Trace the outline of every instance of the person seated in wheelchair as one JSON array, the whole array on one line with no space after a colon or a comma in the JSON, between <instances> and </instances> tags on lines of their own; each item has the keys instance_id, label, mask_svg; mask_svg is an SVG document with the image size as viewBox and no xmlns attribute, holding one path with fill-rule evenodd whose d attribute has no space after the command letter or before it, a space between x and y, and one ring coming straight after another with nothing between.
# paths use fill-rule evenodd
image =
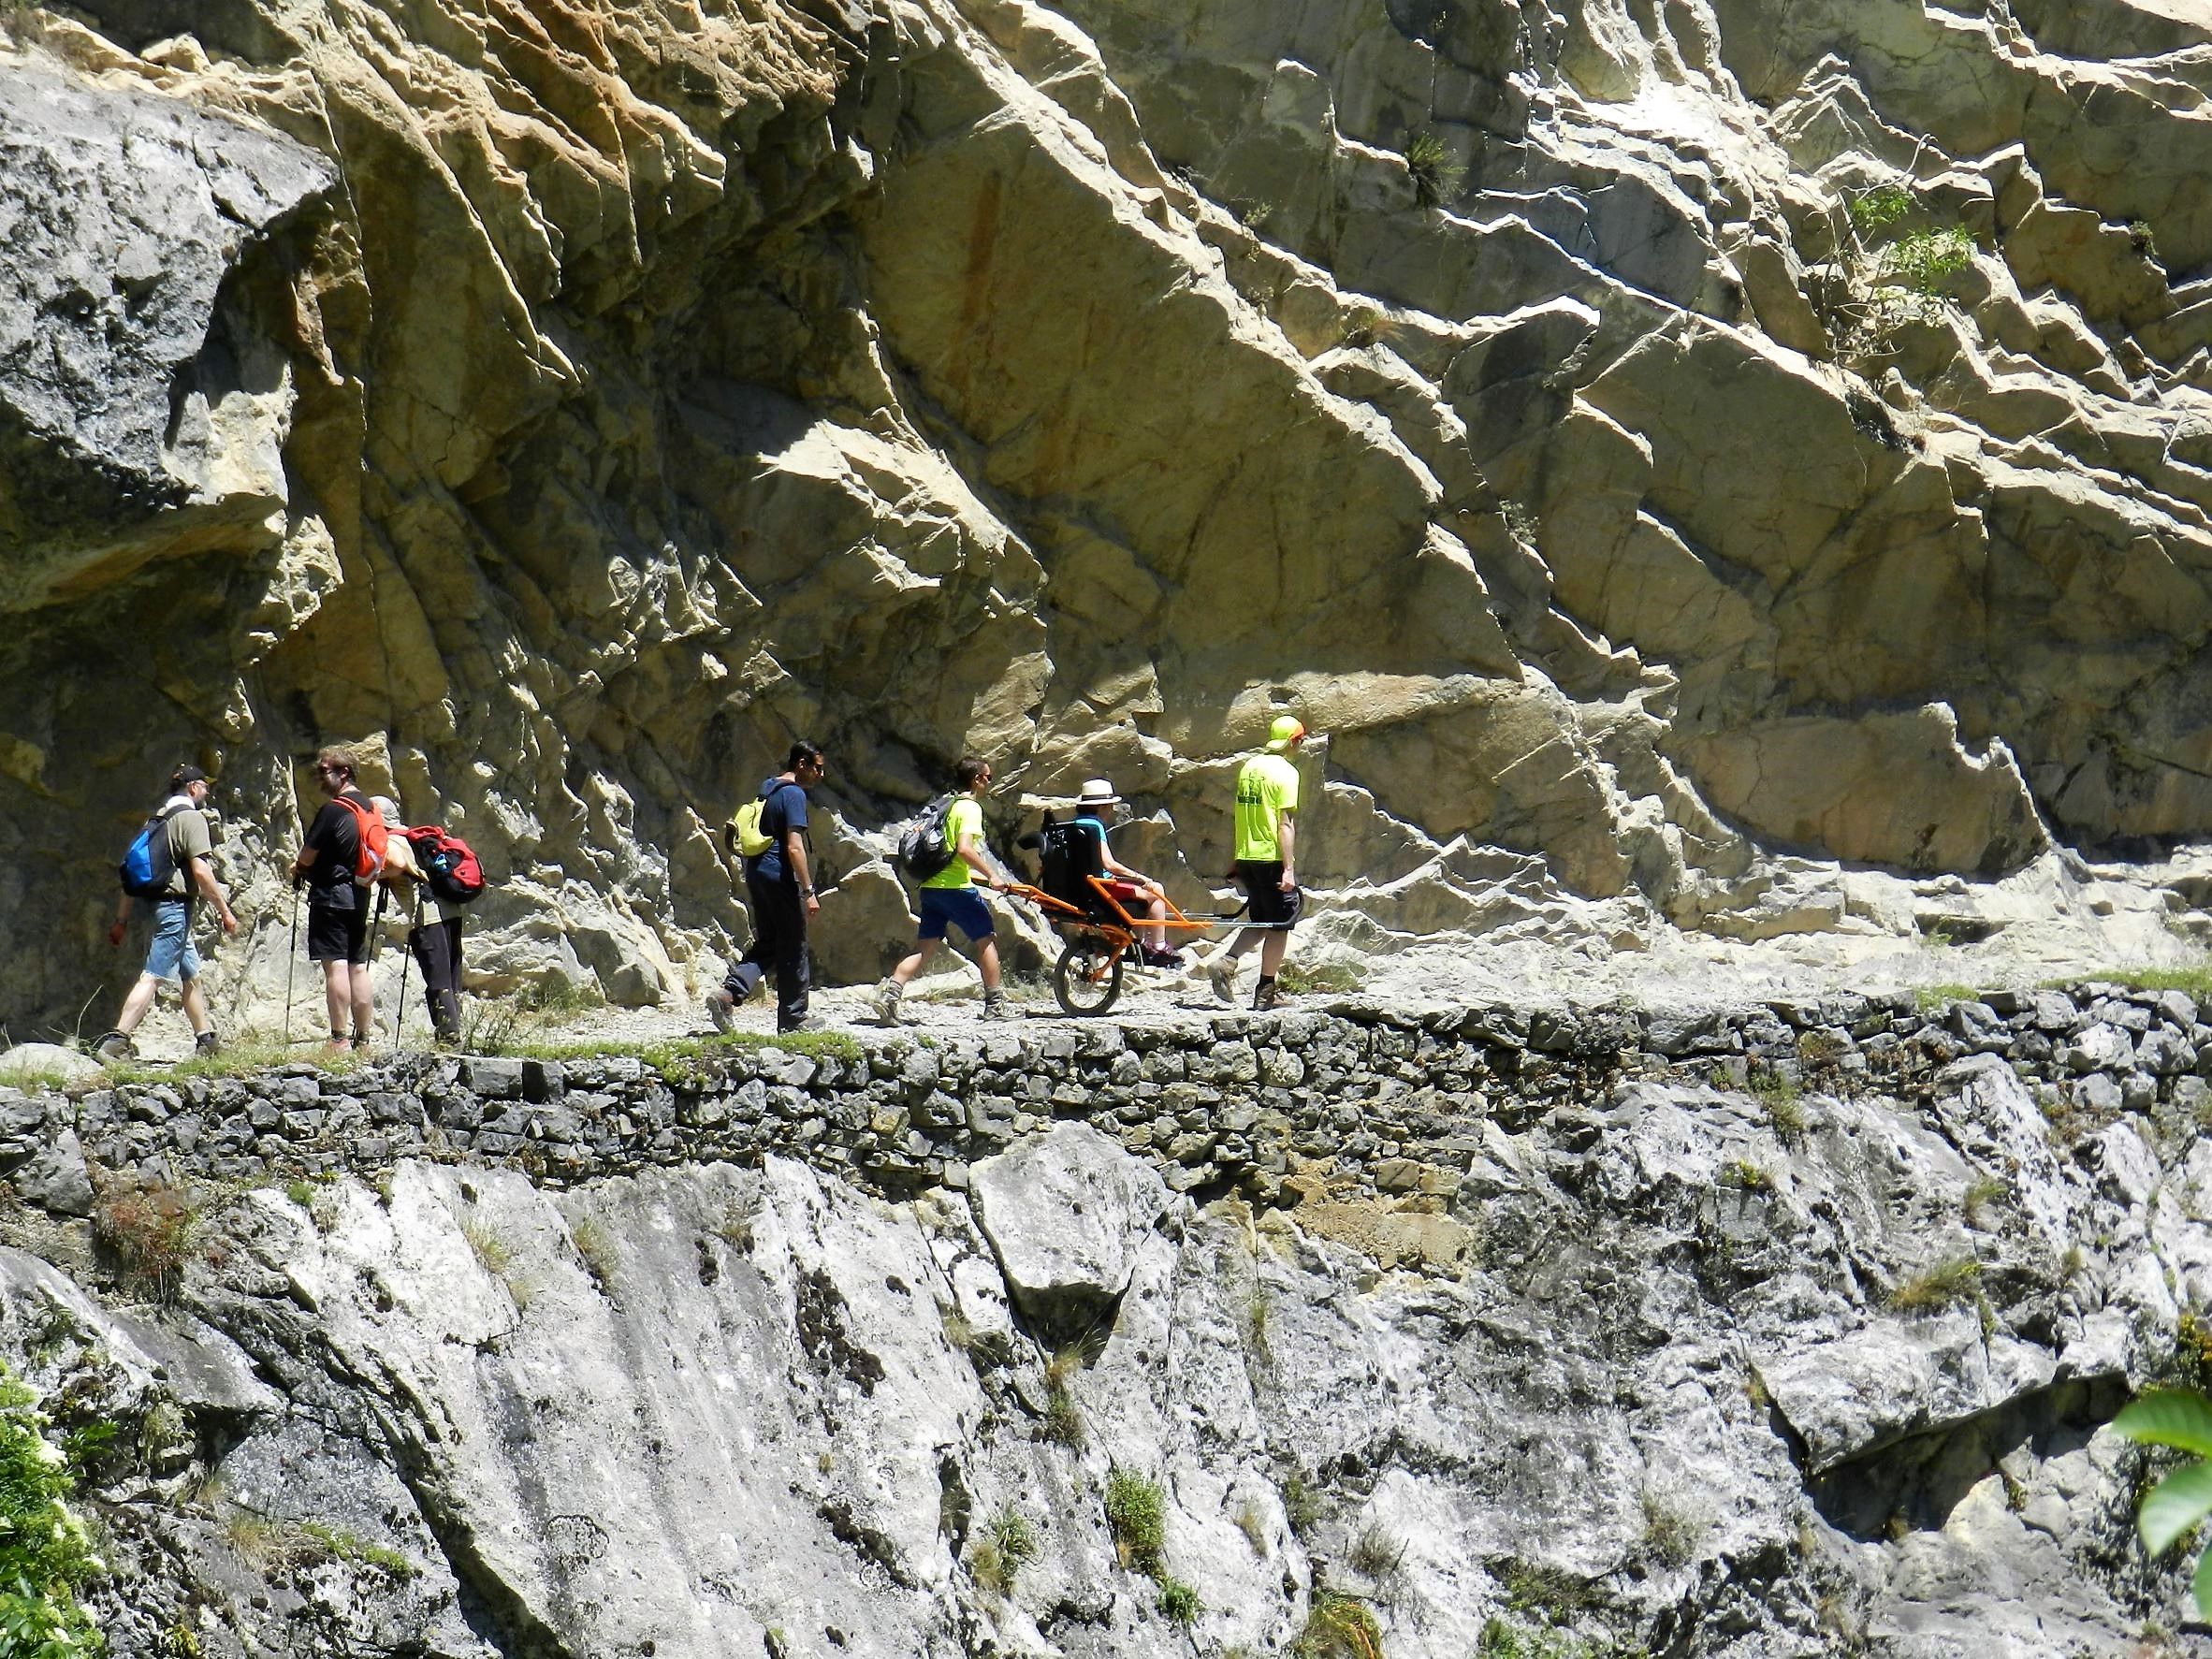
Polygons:
<instances>
[{"instance_id":1,"label":"person seated in wheelchair","mask_svg":"<svg viewBox=\"0 0 2212 1659\"><path fill-rule=\"evenodd\" d=\"M1070 825L1080 841L1086 839L1095 844L1095 859L1084 858L1085 873L1098 875L1110 894L1125 910L1141 905L1153 924L1140 929L1141 956L1145 966L1173 968L1183 965L1182 953L1167 947L1165 892L1158 883L1117 860L1111 851L1107 833L1115 807L1122 803L1107 779L1094 779L1085 781Z\"/></svg>"}]
</instances>

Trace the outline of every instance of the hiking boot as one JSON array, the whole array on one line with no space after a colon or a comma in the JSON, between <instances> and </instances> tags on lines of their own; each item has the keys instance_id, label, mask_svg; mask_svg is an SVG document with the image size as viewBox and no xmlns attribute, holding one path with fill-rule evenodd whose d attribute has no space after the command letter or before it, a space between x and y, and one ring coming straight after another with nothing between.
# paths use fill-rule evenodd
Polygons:
<instances>
[{"instance_id":1,"label":"hiking boot","mask_svg":"<svg viewBox=\"0 0 2212 1659\"><path fill-rule=\"evenodd\" d=\"M1282 995L1274 979L1264 978L1258 982L1252 1005L1254 1011L1270 1011L1278 1007Z\"/></svg>"},{"instance_id":2,"label":"hiking boot","mask_svg":"<svg viewBox=\"0 0 2212 1659\"><path fill-rule=\"evenodd\" d=\"M1022 1016L1003 992L986 993L979 1017L983 1022L998 1022L1019 1020Z\"/></svg>"},{"instance_id":3,"label":"hiking boot","mask_svg":"<svg viewBox=\"0 0 2212 1659\"><path fill-rule=\"evenodd\" d=\"M111 1030L97 1041L93 1049L94 1055L104 1062L123 1062L137 1058L137 1052L131 1039L120 1030Z\"/></svg>"},{"instance_id":4,"label":"hiking boot","mask_svg":"<svg viewBox=\"0 0 2212 1659\"><path fill-rule=\"evenodd\" d=\"M705 999L705 1010L718 1032L726 1034L735 1030L736 1026L735 1014L736 999L727 988L723 987L710 992Z\"/></svg>"},{"instance_id":5,"label":"hiking boot","mask_svg":"<svg viewBox=\"0 0 2212 1659\"><path fill-rule=\"evenodd\" d=\"M1181 952L1172 949L1146 946L1142 949L1141 959L1142 965L1153 968L1166 969L1179 968L1184 966L1185 959Z\"/></svg>"},{"instance_id":6,"label":"hiking boot","mask_svg":"<svg viewBox=\"0 0 2212 1659\"><path fill-rule=\"evenodd\" d=\"M884 1027L895 1027L902 1024L903 986L894 980L886 979L875 987L870 998L870 1011L876 1024Z\"/></svg>"},{"instance_id":7,"label":"hiking boot","mask_svg":"<svg viewBox=\"0 0 2212 1659\"><path fill-rule=\"evenodd\" d=\"M1236 998L1239 964L1234 958L1221 957L1210 962L1206 970L1208 981L1216 1000L1226 1005L1233 1005Z\"/></svg>"},{"instance_id":8,"label":"hiking boot","mask_svg":"<svg viewBox=\"0 0 2212 1659\"><path fill-rule=\"evenodd\" d=\"M779 1025L778 1032L779 1036L823 1032L829 1029L827 1022L817 1016L809 1015L789 1025Z\"/></svg>"},{"instance_id":9,"label":"hiking boot","mask_svg":"<svg viewBox=\"0 0 2212 1659\"><path fill-rule=\"evenodd\" d=\"M195 1041L196 1057L206 1057L215 1055L222 1047L221 1040L213 1028L196 1034Z\"/></svg>"}]
</instances>

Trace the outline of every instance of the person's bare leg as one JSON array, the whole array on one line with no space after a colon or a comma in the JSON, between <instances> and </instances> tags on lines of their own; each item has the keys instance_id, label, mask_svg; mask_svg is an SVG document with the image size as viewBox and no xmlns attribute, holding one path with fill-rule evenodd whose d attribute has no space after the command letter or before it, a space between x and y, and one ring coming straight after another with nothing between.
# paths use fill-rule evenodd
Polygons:
<instances>
[{"instance_id":1,"label":"person's bare leg","mask_svg":"<svg viewBox=\"0 0 2212 1659\"><path fill-rule=\"evenodd\" d=\"M196 1037L205 1034L211 1029L211 1022L208 1013L204 993L197 978L183 979L181 996L183 1011Z\"/></svg>"},{"instance_id":2,"label":"person's bare leg","mask_svg":"<svg viewBox=\"0 0 2212 1659\"><path fill-rule=\"evenodd\" d=\"M354 1034L357 1038L366 1040L373 1031L372 983L369 967L363 963L347 965L350 970L350 997Z\"/></svg>"},{"instance_id":3,"label":"person's bare leg","mask_svg":"<svg viewBox=\"0 0 2212 1659\"><path fill-rule=\"evenodd\" d=\"M976 948L976 961L981 973L983 989L987 996L998 991L1000 982L1000 964L995 935L984 938Z\"/></svg>"},{"instance_id":4,"label":"person's bare leg","mask_svg":"<svg viewBox=\"0 0 2212 1659\"><path fill-rule=\"evenodd\" d=\"M142 973L128 994L117 1019L115 1029L126 1035L134 1031L153 1004L161 981L153 975Z\"/></svg>"},{"instance_id":5,"label":"person's bare leg","mask_svg":"<svg viewBox=\"0 0 2212 1659\"><path fill-rule=\"evenodd\" d=\"M916 950L898 964L893 970L891 976L892 981L903 989L933 958L939 946L943 942L941 938L919 941Z\"/></svg>"},{"instance_id":6,"label":"person's bare leg","mask_svg":"<svg viewBox=\"0 0 2212 1659\"><path fill-rule=\"evenodd\" d=\"M327 1028L333 1041L342 1041L345 1037L351 991L349 965L342 960L326 960L321 963L325 978L327 1022Z\"/></svg>"},{"instance_id":7,"label":"person's bare leg","mask_svg":"<svg viewBox=\"0 0 2212 1659\"><path fill-rule=\"evenodd\" d=\"M1166 909L1164 897L1156 894L1149 901L1147 912L1155 925L1147 930L1147 939L1153 949L1162 951L1168 949L1167 929L1165 925Z\"/></svg>"},{"instance_id":8,"label":"person's bare leg","mask_svg":"<svg viewBox=\"0 0 2212 1659\"><path fill-rule=\"evenodd\" d=\"M1288 930L1285 929L1268 933L1261 947L1260 971L1263 978L1272 980L1275 978L1287 953L1288 939Z\"/></svg>"}]
</instances>

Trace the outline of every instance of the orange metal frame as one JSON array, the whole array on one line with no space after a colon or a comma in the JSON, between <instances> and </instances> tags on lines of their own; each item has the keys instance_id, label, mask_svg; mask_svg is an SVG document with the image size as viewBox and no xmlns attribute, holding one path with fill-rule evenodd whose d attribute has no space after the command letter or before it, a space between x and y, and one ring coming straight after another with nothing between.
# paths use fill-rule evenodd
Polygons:
<instances>
[{"instance_id":1,"label":"orange metal frame","mask_svg":"<svg viewBox=\"0 0 2212 1659\"><path fill-rule=\"evenodd\" d=\"M1112 914L1106 917L1060 898L1034 885L1020 882L1004 890L1008 895L1034 902L1055 927L1082 927L1096 932L1112 949L1099 969L1104 972L1113 959L1136 942L1138 929L1157 924L1171 931L1204 932L1231 918L1191 918L1181 911L1171 899L1162 898L1169 914L1157 924L1149 917L1132 917L1112 892L1104 879L1087 875L1083 879L1096 892L1099 903Z\"/></svg>"}]
</instances>

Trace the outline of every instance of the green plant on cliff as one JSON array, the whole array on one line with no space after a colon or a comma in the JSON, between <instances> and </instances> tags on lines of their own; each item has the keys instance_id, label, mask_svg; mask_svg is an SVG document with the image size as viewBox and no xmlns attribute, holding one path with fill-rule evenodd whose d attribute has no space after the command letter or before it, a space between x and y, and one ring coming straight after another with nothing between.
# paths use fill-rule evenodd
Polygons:
<instances>
[{"instance_id":1,"label":"green plant on cliff","mask_svg":"<svg viewBox=\"0 0 2212 1659\"><path fill-rule=\"evenodd\" d=\"M47 1439L37 1395L0 1364L0 1652L12 1659L79 1659L106 1652L106 1641L77 1596L84 1582L105 1571L81 1521L66 1502L72 1484L65 1453Z\"/></svg>"},{"instance_id":2,"label":"green plant on cliff","mask_svg":"<svg viewBox=\"0 0 2212 1659\"><path fill-rule=\"evenodd\" d=\"M1304 1625L1288 1651L1292 1659L1382 1659L1383 1650L1380 1629L1371 1608L1357 1598L1334 1590L1317 1590Z\"/></svg>"},{"instance_id":3,"label":"green plant on cliff","mask_svg":"<svg viewBox=\"0 0 2212 1659\"><path fill-rule=\"evenodd\" d=\"M1936 1313L1976 1301L1981 1286L1981 1263L1970 1256L1949 1260L1902 1281L1885 1297L1885 1305L1892 1312L1908 1315Z\"/></svg>"},{"instance_id":4,"label":"green plant on cliff","mask_svg":"<svg viewBox=\"0 0 2212 1659\"><path fill-rule=\"evenodd\" d=\"M1423 132L1412 136L1403 154L1413 186L1417 202L1421 208L1436 208L1454 197L1466 169L1455 160L1442 139L1433 133Z\"/></svg>"},{"instance_id":5,"label":"green plant on cliff","mask_svg":"<svg viewBox=\"0 0 2212 1659\"><path fill-rule=\"evenodd\" d=\"M100 1185L91 1216L94 1237L113 1262L123 1282L158 1301L171 1300L180 1285L185 1266L195 1252L203 1223L201 1202L189 1187L124 1175Z\"/></svg>"},{"instance_id":6,"label":"green plant on cliff","mask_svg":"<svg viewBox=\"0 0 2212 1659\"><path fill-rule=\"evenodd\" d=\"M1851 198L1847 206L1847 213L1853 226L1862 238L1871 238L1903 219L1913 207L1914 200L1909 192L1894 183L1872 187Z\"/></svg>"},{"instance_id":7,"label":"green plant on cliff","mask_svg":"<svg viewBox=\"0 0 2212 1659\"><path fill-rule=\"evenodd\" d=\"M2120 1412L2113 1421L2114 1430L2142 1444L2169 1448L2190 1454L2196 1460L2166 1475L2140 1501L2137 1526L2147 1550L2155 1557L2174 1547L2212 1511L2212 1402L2194 1390L2162 1390L2145 1393ZM2212 1550L2201 1555L2193 1578L2193 1594L2201 1616L2212 1620Z\"/></svg>"},{"instance_id":8,"label":"green plant on cliff","mask_svg":"<svg viewBox=\"0 0 2212 1659\"><path fill-rule=\"evenodd\" d=\"M1123 1565L1157 1579L1165 1569L1165 1497L1158 1481L1117 1463L1110 1468L1105 1495L1105 1513Z\"/></svg>"},{"instance_id":9,"label":"green plant on cliff","mask_svg":"<svg viewBox=\"0 0 2212 1659\"><path fill-rule=\"evenodd\" d=\"M1909 232L1885 249L1877 267L1876 286L1928 299L1939 298L1946 278L1971 265L1974 251L1972 238L1960 227L1949 226L1939 229Z\"/></svg>"}]
</instances>

